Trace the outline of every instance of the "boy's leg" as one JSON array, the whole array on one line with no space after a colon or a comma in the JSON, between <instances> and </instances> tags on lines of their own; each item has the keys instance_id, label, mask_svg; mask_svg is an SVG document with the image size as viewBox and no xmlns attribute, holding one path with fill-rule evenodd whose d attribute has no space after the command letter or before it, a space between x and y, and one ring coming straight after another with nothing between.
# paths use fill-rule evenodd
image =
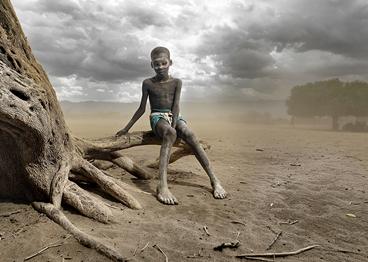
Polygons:
<instances>
[{"instance_id":1,"label":"boy's leg","mask_svg":"<svg viewBox=\"0 0 368 262\"><path fill-rule=\"evenodd\" d=\"M172 205L174 204L178 204L178 201L174 195L169 191L167 181L167 170L169 159L170 154L173 143L176 141L177 137L176 131L165 119L160 119L156 125L156 131L159 136L163 138L163 140L160 151L159 164L159 179L157 187L157 197L159 201L163 203Z\"/></svg>"},{"instance_id":2,"label":"boy's leg","mask_svg":"<svg viewBox=\"0 0 368 262\"><path fill-rule=\"evenodd\" d=\"M221 199L226 198L227 194L225 190L222 187L219 181L215 175L213 171L212 167L205 152L203 148L200 144L195 135L189 128L187 124L183 120L178 120L176 128L177 134L182 140L189 145L193 152L196 157L206 172L210 179L211 185L213 189L213 194L215 198L219 198Z\"/></svg>"}]
</instances>

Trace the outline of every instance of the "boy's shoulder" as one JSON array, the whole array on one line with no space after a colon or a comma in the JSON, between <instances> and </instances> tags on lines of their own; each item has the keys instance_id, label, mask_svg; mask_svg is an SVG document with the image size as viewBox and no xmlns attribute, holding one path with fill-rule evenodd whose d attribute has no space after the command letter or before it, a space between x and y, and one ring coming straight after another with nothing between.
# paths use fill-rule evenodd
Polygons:
<instances>
[{"instance_id":1,"label":"boy's shoulder","mask_svg":"<svg viewBox=\"0 0 368 262\"><path fill-rule=\"evenodd\" d=\"M154 81L154 77L150 77L152 78L148 78L143 81L143 84L152 84Z\"/></svg>"},{"instance_id":2,"label":"boy's shoulder","mask_svg":"<svg viewBox=\"0 0 368 262\"><path fill-rule=\"evenodd\" d=\"M180 82L181 84L182 80L178 78L171 78L173 82L174 81L175 81L179 83Z\"/></svg>"}]
</instances>

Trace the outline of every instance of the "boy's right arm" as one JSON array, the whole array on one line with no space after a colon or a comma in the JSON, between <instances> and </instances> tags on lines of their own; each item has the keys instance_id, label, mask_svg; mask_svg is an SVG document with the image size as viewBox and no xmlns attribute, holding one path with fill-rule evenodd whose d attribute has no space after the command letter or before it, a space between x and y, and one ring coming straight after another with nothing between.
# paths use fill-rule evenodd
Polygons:
<instances>
[{"instance_id":1,"label":"boy's right arm","mask_svg":"<svg viewBox=\"0 0 368 262\"><path fill-rule=\"evenodd\" d=\"M148 91L146 81L144 81L142 85L142 95L141 102L139 107L135 113L132 118L126 126L126 127L121 130L118 132L117 132L115 136L118 137L127 133L130 129L140 117L144 114L148 97Z\"/></svg>"}]
</instances>

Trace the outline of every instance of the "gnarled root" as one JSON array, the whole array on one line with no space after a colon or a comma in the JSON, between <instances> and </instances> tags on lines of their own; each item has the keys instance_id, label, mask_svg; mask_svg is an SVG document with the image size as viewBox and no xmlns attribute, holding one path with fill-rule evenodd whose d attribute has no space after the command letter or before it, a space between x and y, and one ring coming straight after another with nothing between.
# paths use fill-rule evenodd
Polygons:
<instances>
[{"instance_id":1,"label":"gnarled root","mask_svg":"<svg viewBox=\"0 0 368 262\"><path fill-rule=\"evenodd\" d=\"M57 172L53 178L52 182L51 191L50 195L51 203L55 205L55 207L59 209L61 206L62 199L64 188L68 180L68 174L70 170L70 167L67 161L62 161L60 165L59 171Z\"/></svg>"},{"instance_id":2,"label":"gnarled root","mask_svg":"<svg viewBox=\"0 0 368 262\"><path fill-rule=\"evenodd\" d=\"M105 206L102 202L97 199L89 194L74 183L70 181L68 181L64 189L63 202L75 208L80 212L86 216L95 219L100 222L107 223L114 220L113 214L109 208Z\"/></svg>"},{"instance_id":3,"label":"gnarled root","mask_svg":"<svg viewBox=\"0 0 368 262\"><path fill-rule=\"evenodd\" d=\"M112 196L129 207L135 209L140 209L142 208L139 202L132 196L115 183L113 180L104 174L98 169L87 161L82 158L80 167L75 171L82 174L87 177L92 179L99 185L107 192Z\"/></svg>"},{"instance_id":4,"label":"gnarled root","mask_svg":"<svg viewBox=\"0 0 368 262\"><path fill-rule=\"evenodd\" d=\"M116 164L138 178L143 179L150 179L154 177L154 175L149 173L145 170L139 165L134 162L129 158L125 156L119 152L113 152L108 155L112 158L107 159Z\"/></svg>"},{"instance_id":5,"label":"gnarled root","mask_svg":"<svg viewBox=\"0 0 368 262\"><path fill-rule=\"evenodd\" d=\"M126 261L126 259L124 258L115 250L106 246L80 230L72 224L64 214L52 204L48 203L38 202L33 202L32 204L34 208L38 211L47 215L51 219L62 227L76 238L78 242L87 247L92 248L104 255L116 261Z\"/></svg>"}]
</instances>

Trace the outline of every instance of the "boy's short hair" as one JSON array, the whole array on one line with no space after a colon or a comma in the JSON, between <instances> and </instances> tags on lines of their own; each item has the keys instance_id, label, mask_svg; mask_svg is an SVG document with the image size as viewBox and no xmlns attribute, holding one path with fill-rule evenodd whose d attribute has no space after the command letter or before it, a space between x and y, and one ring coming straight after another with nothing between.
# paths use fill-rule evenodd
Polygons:
<instances>
[{"instance_id":1,"label":"boy's short hair","mask_svg":"<svg viewBox=\"0 0 368 262\"><path fill-rule=\"evenodd\" d=\"M169 59L170 57L170 51L165 47L160 46L155 48L151 51L151 60L152 58L152 57L158 55L162 53L164 53L168 54Z\"/></svg>"}]
</instances>

